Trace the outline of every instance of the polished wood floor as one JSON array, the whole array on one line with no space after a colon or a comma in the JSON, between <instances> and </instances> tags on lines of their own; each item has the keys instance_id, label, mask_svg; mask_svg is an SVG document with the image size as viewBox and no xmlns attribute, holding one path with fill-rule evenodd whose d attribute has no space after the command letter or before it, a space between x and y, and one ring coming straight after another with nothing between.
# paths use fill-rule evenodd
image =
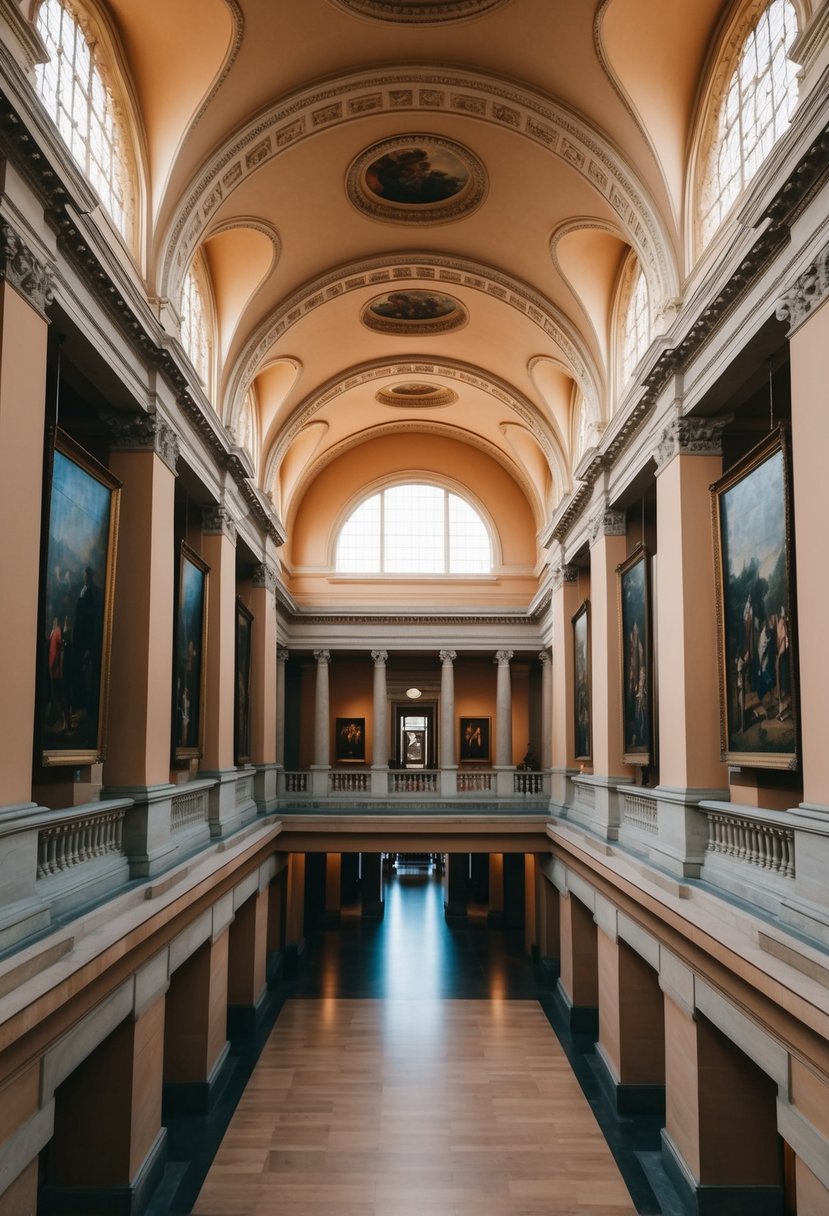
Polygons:
<instances>
[{"instance_id":1,"label":"polished wood floor","mask_svg":"<svg viewBox=\"0 0 829 1216\"><path fill-rule=\"evenodd\" d=\"M527 1216L632 1216L635 1210L609 1150L541 1006L534 999L449 999L424 983L416 992L408 981L377 999L317 996L288 999L254 1071L192 1211L197 1216ZM401 977L413 974L406 965L397 965Z\"/></svg>"}]
</instances>

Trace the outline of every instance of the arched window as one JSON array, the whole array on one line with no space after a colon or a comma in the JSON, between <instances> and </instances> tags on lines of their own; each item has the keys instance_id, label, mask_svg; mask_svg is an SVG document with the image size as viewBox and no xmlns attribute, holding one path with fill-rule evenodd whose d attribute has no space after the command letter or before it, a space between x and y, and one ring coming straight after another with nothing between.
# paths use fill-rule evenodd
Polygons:
<instances>
[{"instance_id":1,"label":"arched window","mask_svg":"<svg viewBox=\"0 0 829 1216\"><path fill-rule=\"evenodd\" d=\"M209 295L200 259L197 255L191 264L183 280L180 307L182 344L205 390L210 392L210 369L212 348L210 314L208 306Z\"/></svg>"},{"instance_id":2,"label":"arched window","mask_svg":"<svg viewBox=\"0 0 829 1216\"><path fill-rule=\"evenodd\" d=\"M620 293L620 386L624 387L628 382L635 368L647 349L651 336L651 326L649 296L646 278L638 259L631 257L624 273Z\"/></svg>"},{"instance_id":3,"label":"arched window","mask_svg":"<svg viewBox=\"0 0 829 1216\"><path fill-rule=\"evenodd\" d=\"M577 423L575 441L575 457L573 463L574 467L578 463L588 447L588 434L590 421L587 403L582 397L577 414Z\"/></svg>"},{"instance_id":4,"label":"arched window","mask_svg":"<svg viewBox=\"0 0 829 1216\"><path fill-rule=\"evenodd\" d=\"M492 568L491 544L487 527L478 513L466 500L444 488L423 483L406 483L387 487L363 500L350 515L341 529L336 546L335 569L342 573L381 574L421 574L425 575L489 573Z\"/></svg>"},{"instance_id":5,"label":"arched window","mask_svg":"<svg viewBox=\"0 0 829 1216\"><path fill-rule=\"evenodd\" d=\"M242 406L239 412L235 436L238 446L248 452L255 465L257 452L257 440L254 417L254 402L252 390L248 389L245 395Z\"/></svg>"},{"instance_id":6,"label":"arched window","mask_svg":"<svg viewBox=\"0 0 829 1216\"><path fill-rule=\"evenodd\" d=\"M88 30L79 9L60 0L44 0L38 11L36 24L49 56L47 63L36 65L36 88L41 99L73 157L95 190L118 230L132 248L134 241L134 199L132 162L124 129L100 53L99 43Z\"/></svg>"},{"instance_id":7,"label":"arched window","mask_svg":"<svg viewBox=\"0 0 829 1216\"><path fill-rule=\"evenodd\" d=\"M797 102L797 66L787 58L787 52L797 34L796 12L789 0L771 0L749 29L717 105L702 152L703 173L699 212L699 239L703 247L709 242L735 201L754 176L788 125Z\"/></svg>"}]
</instances>

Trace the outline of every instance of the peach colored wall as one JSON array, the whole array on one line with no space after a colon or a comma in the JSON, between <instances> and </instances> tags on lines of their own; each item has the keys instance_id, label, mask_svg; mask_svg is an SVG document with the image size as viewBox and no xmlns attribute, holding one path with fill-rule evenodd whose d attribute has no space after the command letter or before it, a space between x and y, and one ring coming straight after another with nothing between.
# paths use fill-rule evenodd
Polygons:
<instances>
[{"instance_id":1,"label":"peach colored wall","mask_svg":"<svg viewBox=\"0 0 829 1216\"><path fill-rule=\"evenodd\" d=\"M671 999L665 996L666 1075L666 1129L678 1152L696 1180L700 1178L700 1122L697 1064L697 1027L691 1017Z\"/></svg>"},{"instance_id":2,"label":"peach colored wall","mask_svg":"<svg viewBox=\"0 0 829 1216\"><path fill-rule=\"evenodd\" d=\"M797 1216L825 1216L829 1209L829 1191L798 1157L796 1164Z\"/></svg>"},{"instance_id":3,"label":"peach colored wall","mask_svg":"<svg viewBox=\"0 0 829 1216\"><path fill-rule=\"evenodd\" d=\"M420 434L417 446L417 469L412 466L412 446L405 436L388 436L376 439L349 451L323 469L307 490L286 522L289 539L288 558L295 566L327 567L338 517L349 501L375 479L424 470L460 483L487 510L498 533L504 565L534 565L536 558L536 522L526 497L504 468L480 451L444 438Z\"/></svg>"},{"instance_id":4,"label":"peach colored wall","mask_svg":"<svg viewBox=\"0 0 829 1216\"><path fill-rule=\"evenodd\" d=\"M619 945L599 929L597 935L598 968L599 1042L605 1054L615 1069L616 1078L620 1080L622 1072L621 1056L620 1003Z\"/></svg>"},{"instance_id":5,"label":"peach colored wall","mask_svg":"<svg viewBox=\"0 0 829 1216\"><path fill-rule=\"evenodd\" d=\"M32 725L35 712L36 660L38 640L38 593L41 515L41 499L47 324L19 294L4 281L0 283L0 345L3 355L0 365L0 516L6 525L0 531L0 620L0 668L5 688L14 693L0 698L0 804L26 803L31 800Z\"/></svg>"},{"instance_id":6,"label":"peach colored wall","mask_svg":"<svg viewBox=\"0 0 829 1216\"><path fill-rule=\"evenodd\" d=\"M165 1001L162 996L140 1014L134 1025L133 1048L133 1084L131 1110L131 1129L129 1159L129 1179L134 1178L150 1150L161 1126Z\"/></svg>"},{"instance_id":7,"label":"peach colored wall","mask_svg":"<svg viewBox=\"0 0 829 1216\"><path fill-rule=\"evenodd\" d=\"M564 583L560 589L554 593L552 604L553 621L552 684L552 763L555 768L575 768L574 652L572 618L584 599L589 599L589 576L585 573L577 583Z\"/></svg>"},{"instance_id":8,"label":"peach colored wall","mask_svg":"<svg viewBox=\"0 0 829 1216\"><path fill-rule=\"evenodd\" d=\"M791 339L792 433L796 534L797 612L804 802L829 806L829 769L826 764L826 740L829 733L829 711L826 704L826 691L829 680L829 649L825 646L826 605L829 600L829 566L826 561L826 514L825 510L826 454L829 449L829 420L826 409L827 350L829 346L829 307L825 302L797 331Z\"/></svg>"},{"instance_id":9,"label":"peach colored wall","mask_svg":"<svg viewBox=\"0 0 829 1216\"><path fill-rule=\"evenodd\" d=\"M265 587L253 587L250 582L243 582L238 588L239 597L254 616L251 632L250 681L249 697L251 762L259 764L273 763L276 759L276 712L277 644L276 616L273 595Z\"/></svg>"}]
</instances>

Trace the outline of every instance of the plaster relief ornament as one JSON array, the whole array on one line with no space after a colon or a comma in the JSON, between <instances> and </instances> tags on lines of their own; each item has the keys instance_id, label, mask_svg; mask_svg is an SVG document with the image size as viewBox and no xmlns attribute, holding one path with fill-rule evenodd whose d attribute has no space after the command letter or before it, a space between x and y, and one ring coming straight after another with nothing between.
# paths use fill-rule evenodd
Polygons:
<instances>
[{"instance_id":1,"label":"plaster relief ornament","mask_svg":"<svg viewBox=\"0 0 829 1216\"><path fill-rule=\"evenodd\" d=\"M405 24L436 24L463 20L482 15L501 7L510 0L331 0L336 6L358 15L382 21Z\"/></svg>"},{"instance_id":2,"label":"plaster relief ornament","mask_svg":"<svg viewBox=\"0 0 829 1216\"><path fill-rule=\"evenodd\" d=\"M397 384L377 392L376 399L380 404L406 409L418 409L444 407L456 403L459 397L453 390L438 384L405 382Z\"/></svg>"},{"instance_id":3,"label":"plaster relief ornament","mask_svg":"<svg viewBox=\"0 0 829 1216\"><path fill-rule=\"evenodd\" d=\"M451 141L430 135L417 134L396 137L371 146L352 162L347 175L346 189L350 200L358 209L376 219L399 223L436 224L460 218L478 206L485 195L487 182L483 165L469 150Z\"/></svg>"},{"instance_id":4,"label":"plaster relief ornament","mask_svg":"<svg viewBox=\"0 0 829 1216\"><path fill-rule=\"evenodd\" d=\"M467 312L461 303L453 297L436 292L419 289L390 291L374 298L364 308L361 315L361 322L368 328L378 332L397 335L406 334L428 335L445 333L463 326L468 319Z\"/></svg>"}]
</instances>

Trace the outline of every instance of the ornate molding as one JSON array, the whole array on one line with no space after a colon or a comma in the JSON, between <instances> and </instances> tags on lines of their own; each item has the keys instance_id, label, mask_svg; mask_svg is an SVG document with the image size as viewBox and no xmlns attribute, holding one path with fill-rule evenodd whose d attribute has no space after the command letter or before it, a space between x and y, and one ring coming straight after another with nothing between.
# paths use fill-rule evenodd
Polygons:
<instances>
[{"instance_id":1,"label":"ornate molding","mask_svg":"<svg viewBox=\"0 0 829 1216\"><path fill-rule=\"evenodd\" d=\"M447 649L443 649L439 651L439 656L444 666L451 666L457 657L457 653L455 650Z\"/></svg>"},{"instance_id":2,"label":"ornate molding","mask_svg":"<svg viewBox=\"0 0 829 1216\"><path fill-rule=\"evenodd\" d=\"M493 661L499 666L504 666L509 664L514 655L514 650L498 650L496 653Z\"/></svg>"},{"instance_id":3,"label":"ornate molding","mask_svg":"<svg viewBox=\"0 0 829 1216\"><path fill-rule=\"evenodd\" d=\"M53 300L54 269L40 261L11 225L6 220L0 220L0 276L24 296L42 316L46 316L45 310Z\"/></svg>"},{"instance_id":4,"label":"ornate molding","mask_svg":"<svg viewBox=\"0 0 829 1216\"><path fill-rule=\"evenodd\" d=\"M356 15L386 22L414 25L419 24L435 24L465 20L486 14L504 5L509 0L402 0L330 0L335 6Z\"/></svg>"},{"instance_id":5,"label":"ornate molding","mask_svg":"<svg viewBox=\"0 0 829 1216\"><path fill-rule=\"evenodd\" d=\"M376 666L385 666L388 659L388 651L384 650L371 650L371 657Z\"/></svg>"},{"instance_id":6,"label":"ornate molding","mask_svg":"<svg viewBox=\"0 0 829 1216\"><path fill-rule=\"evenodd\" d=\"M560 564L553 568L552 573L552 591L557 592L565 585L577 582L579 574L577 566L566 564Z\"/></svg>"},{"instance_id":7,"label":"ornate molding","mask_svg":"<svg viewBox=\"0 0 829 1216\"><path fill-rule=\"evenodd\" d=\"M720 455L722 451L721 436L731 417L710 418L689 416L676 418L662 431L653 453L657 468L657 476L677 454L686 455Z\"/></svg>"},{"instance_id":8,"label":"ornate molding","mask_svg":"<svg viewBox=\"0 0 829 1216\"><path fill-rule=\"evenodd\" d=\"M235 545L237 537L237 527L228 508L223 504L208 506L202 510L202 532L207 535L224 535Z\"/></svg>"},{"instance_id":9,"label":"ornate molding","mask_svg":"<svg viewBox=\"0 0 829 1216\"><path fill-rule=\"evenodd\" d=\"M594 514L589 523L590 546L593 546L602 537L626 536L626 512L603 506Z\"/></svg>"},{"instance_id":10,"label":"ornate molding","mask_svg":"<svg viewBox=\"0 0 829 1216\"><path fill-rule=\"evenodd\" d=\"M784 293L776 307L776 316L778 320L789 322L789 336L801 325L804 320L824 302L829 294L829 243L818 254L815 260L798 277L793 286Z\"/></svg>"},{"instance_id":11,"label":"ornate molding","mask_svg":"<svg viewBox=\"0 0 829 1216\"><path fill-rule=\"evenodd\" d=\"M277 574L275 569L267 563L259 563L253 567L251 575L252 586L259 588L263 588L270 593L275 595L277 587Z\"/></svg>"},{"instance_id":12,"label":"ornate molding","mask_svg":"<svg viewBox=\"0 0 829 1216\"><path fill-rule=\"evenodd\" d=\"M403 134L373 144L354 159L348 169L345 186L348 199L358 210L374 219L394 223L414 224L418 226L443 223L465 217L483 203L488 187L488 178L482 162L466 147L446 138L430 134ZM439 202L402 204L384 200L366 185L366 171L376 160L405 148L419 149L436 146L459 161L468 172L468 181L455 194Z\"/></svg>"},{"instance_id":13,"label":"ornate molding","mask_svg":"<svg viewBox=\"0 0 829 1216\"><path fill-rule=\"evenodd\" d=\"M147 451L155 452L175 475L177 469L177 463L180 456L180 447L177 433L170 424L156 414L136 413L106 413L103 418L110 432L113 447L120 450Z\"/></svg>"}]
</instances>

